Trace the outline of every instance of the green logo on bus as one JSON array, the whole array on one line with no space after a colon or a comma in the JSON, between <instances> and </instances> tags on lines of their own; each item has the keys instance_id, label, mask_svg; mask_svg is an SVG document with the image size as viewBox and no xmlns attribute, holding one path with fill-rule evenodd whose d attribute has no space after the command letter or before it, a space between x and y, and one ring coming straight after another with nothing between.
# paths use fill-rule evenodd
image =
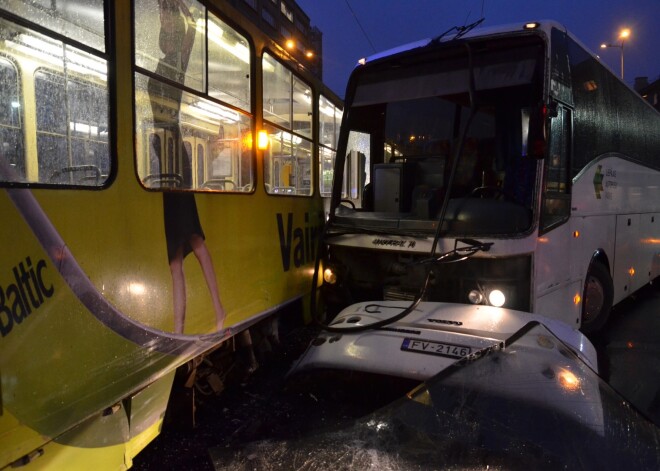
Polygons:
<instances>
[{"instance_id":1,"label":"green logo on bus","mask_svg":"<svg viewBox=\"0 0 660 471\"><path fill-rule=\"evenodd\" d=\"M597 168L593 181L595 193L597 199L601 199L601 193L603 190L603 182L602 165L598 165Z\"/></svg>"}]
</instances>

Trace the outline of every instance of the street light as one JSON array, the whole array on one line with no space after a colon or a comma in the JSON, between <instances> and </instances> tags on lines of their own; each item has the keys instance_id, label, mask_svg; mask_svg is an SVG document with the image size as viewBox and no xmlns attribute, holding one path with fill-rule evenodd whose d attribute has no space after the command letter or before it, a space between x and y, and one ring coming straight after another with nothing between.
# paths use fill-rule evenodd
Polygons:
<instances>
[{"instance_id":1,"label":"street light","mask_svg":"<svg viewBox=\"0 0 660 471\"><path fill-rule=\"evenodd\" d=\"M603 49L608 48L614 48L612 47L620 48L621 53L620 58L621 56L621 79L624 80L624 44L625 40L629 38L631 34L630 28L625 28L620 31L618 39L622 42L619 44L608 44L604 43L599 46Z\"/></svg>"}]
</instances>

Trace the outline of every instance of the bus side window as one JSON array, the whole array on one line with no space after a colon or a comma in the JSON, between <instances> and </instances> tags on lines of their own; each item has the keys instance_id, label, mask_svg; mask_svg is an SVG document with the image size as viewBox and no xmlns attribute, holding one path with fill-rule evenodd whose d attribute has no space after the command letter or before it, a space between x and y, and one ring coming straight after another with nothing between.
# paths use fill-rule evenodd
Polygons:
<instances>
[{"instance_id":1,"label":"bus side window","mask_svg":"<svg viewBox=\"0 0 660 471\"><path fill-rule=\"evenodd\" d=\"M572 132L571 111L559 106L557 117L552 118L549 149L545 171L542 200L541 223L541 230L547 230L567 220L570 214L570 155L572 147Z\"/></svg>"}]
</instances>

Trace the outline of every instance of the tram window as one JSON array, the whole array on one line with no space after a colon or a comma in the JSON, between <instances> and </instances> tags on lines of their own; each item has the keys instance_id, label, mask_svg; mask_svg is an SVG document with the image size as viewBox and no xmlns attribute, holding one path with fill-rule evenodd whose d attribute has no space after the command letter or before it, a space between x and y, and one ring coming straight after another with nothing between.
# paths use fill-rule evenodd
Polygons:
<instances>
[{"instance_id":1,"label":"tram window","mask_svg":"<svg viewBox=\"0 0 660 471\"><path fill-rule=\"evenodd\" d=\"M271 126L266 126L270 137L270 144L264 154L265 178L267 192L271 194L286 195L297 195L308 196L312 194L312 143L308 140Z\"/></svg>"},{"instance_id":2,"label":"tram window","mask_svg":"<svg viewBox=\"0 0 660 471\"><path fill-rule=\"evenodd\" d=\"M247 40L210 13L207 24L205 6L194 0L135 0L135 63L139 68L135 75L137 166L140 178L145 187L156 189L184 188L200 191L253 191L253 117L246 112L250 109L250 51ZM195 89L202 93L192 94L184 91L184 86ZM162 136L163 144L154 142L150 135ZM153 150L154 145L168 147ZM228 151L221 154L220 147Z\"/></svg>"},{"instance_id":3,"label":"tram window","mask_svg":"<svg viewBox=\"0 0 660 471\"><path fill-rule=\"evenodd\" d=\"M270 140L269 148L264 154L264 168L266 191L271 194L297 195L310 196L313 190L312 147L311 139L312 117L312 99L311 88L295 77L291 71L265 52L262 63L264 78L263 95L264 119L274 125L266 126Z\"/></svg>"},{"instance_id":4,"label":"tram window","mask_svg":"<svg viewBox=\"0 0 660 471\"><path fill-rule=\"evenodd\" d=\"M20 17L25 18L44 27L101 51L105 51L104 30L105 19L104 14L104 0L18 0L14 1L4 1L2 7Z\"/></svg>"},{"instance_id":5,"label":"tram window","mask_svg":"<svg viewBox=\"0 0 660 471\"><path fill-rule=\"evenodd\" d=\"M160 168L161 155L162 143L161 137L157 134L153 133L149 135L149 161L148 174L157 174L161 173Z\"/></svg>"},{"instance_id":6,"label":"tram window","mask_svg":"<svg viewBox=\"0 0 660 471\"><path fill-rule=\"evenodd\" d=\"M174 161L178 157L175 153L175 143L174 138L170 135L167 140L167 144L165 168L169 168L174 172L182 175L181 169L182 165L180 161ZM178 148L178 141L177 146Z\"/></svg>"},{"instance_id":7,"label":"tram window","mask_svg":"<svg viewBox=\"0 0 660 471\"><path fill-rule=\"evenodd\" d=\"M334 170L334 164L336 157L336 151L331 150L324 147L319 147L320 169L320 190L321 196L327 197L331 196Z\"/></svg>"},{"instance_id":8,"label":"tram window","mask_svg":"<svg viewBox=\"0 0 660 471\"><path fill-rule=\"evenodd\" d=\"M264 118L270 122L291 130L292 80L293 76L292 72L283 65L267 54L264 54L262 63L263 65L263 106Z\"/></svg>"},{"instance_id":9,"label":"tram window","mask_svg":"<svg viewBox=\"0 0 660 471\"><path fill-rule=\"evenodd\" d=\"M205 149L202 144L198 144L197 147L196 158L197 156L196 163L196 171L197 169L196 175L197 185L204 181L205 171Z\"/></svg>"},{"instance_id":10,"label":"tram window","mask_svg":"<svg viewBox=\"0 0 660 471\"><path fill-rule=\"evenodd\" d=\"M103 1L82 0L75 2L65 0L56 2L23 2L18 0L3 7L44 27L45 35L0 18L0 57L13 58L13 63L4 58L0 58L0 91L3 103L9 103L10 108L0 111L0 135L3 154L7 154L15 173L9 180L20 183L39 183L59 185L102 186L109 176L111 159L109 141L109 107L107 77L108 64L100 52L105 49ZM99 51L84 51L71 45L71 41L79 41ZM47 35L49 29L63 35L57 40ZM25 103L33 110L23 115L22 107ZM22 81L16 80L19 69L24 76ZM83 5L88 8L83 12L73 10ZM36 131L36 135L25 135L27 129ZM21 89L20 84L27 84L30 88Z\"/></svg>"},{"instance_id":11,"label":"tram window","mask_svg":"<svg viewBox=\"0 0 660 471\"><path fill-rule=\"evenodd\" d=\"M135 60L137 65L160 76L199 91L205 91L205 70L206 65L205 42L206 27L205 20L205 7L199 2L192 0L136 0L134 9L135 13ZM161 24L172 26L161 28Z\"/></svg>"},{"instance_id":12,"label":"tram window","mask_svg":"<svg viewBox=\"0 0 660 471\"><path fill-rule=\"evenodd\" d=\"M208 30L208 67L209 95L222 101L247 111L250 111L250 49L248 41L244 37L213 15L209 13Z\"/></svg>"},{"instance_id":13,"label":"tram window","mask_svg":"<svg viewBox=\"0 0 660 471\"><path fill-rule=\"evenodd\" d=\"M341 120L342 111L335 106L332 102L320 94L319 99L319 172L320 178L319 183L321 195L327 197L331 196L333 178L339 127Z\"/></svg>"},{"instance_id":14,"label":"tram window","mask_svg":"<svg viewBox=\"0 0 660 471\"><path fill-rule=\"evenodd\" d=\"M252 191L253 173L252 118L234 109L183 91L137 72L135 77L136 95L136 119L138 172L145 188L163 189L175 187L203 191L222 191L245 192Z\"/></svg>"},{"instance_id":15,"label":"tram window","mask_svg":"<svg viewBox=\"0 0 660 471\"><path fill-rule=\"evenodd\" d=\"M37 147L39 180L49 182L51 177L59 170L70 166L66 143L66 127L67 119L65 106L59 106L65 101L60 98L65 96L65 87L63 78L53 74L37 73L35 77L35 95L39 104L36 115L37 119Z\"/></svg>"},{"instance_id":16,"label":"tram window","mask_svg":"<svg viewBox=\"0 0 660 471\"><path fill-rule=\"evenodd\" d=\"M294 77L293 82L292 111L293 131L310 139L312 138L312 92L310 87Z\"/></svg>"},{"instance_id":17,"label":"tram window","mask_svg":"<svg viewBox=\"0 0 660 471\"><path fill-rule=\"evenodd\" d=\"M337 146L339 128L342 112L332 102L322 95L319 95L319 143L335 150Z\"/></svg>"},{"instance_id":18,"label":"tram window","mask_svg":"<svg viewBox=\"0 0 660 471\"><path fill-rule=\"evenodd\" d=\"M2 181L25 181L25 162L22 133L21 98L19 94L17 71L12 63L0 56L0 160L7 164L9 168L0 173Z\"/></svg>"},{"instance_id":19,"label":"tram window","mask_svg":"<svg viewBox=\"0 0 660 471\"><path fill-rule=\"evenodd\" d=\"M70 111L69 122L72 150L72 161L74 165L94 165L100 170L101 174L107 176L110 170L108 155L109 155L108 138L108 104L105 90L91 85L73 81L67 81L67 92Z\"/></svg>"},{"instance_id":20,"label":"tram window","mask_svg":"<svg viewBox=\"0 0 660 471\"><path fill-rule=\"evenodd\" d=\"M103 184L110 170L108 135L108 114L107 91L103 88L87 83L64 79L61 75L38 70L35 74L35 97L37 105L37 148L39 181L46 183L98 186Z\"/></svg>"},{"instance_id":21,"label":"tram window","mask_svg":"<svg viewBox=\"0 0 660 471\"><path fill-rule=\"evenodd\" d=\"M232 167L233 155L235 152L233 140L226 140L223 138L217 137L213 142L210 149L213 154L213 158L211 168L211 176L214 178L224 178L232 175Z\"/></svg>"},{"instance_id":22,"label":"tram window","mask_svg":"<svg viewBox=\"0 0 660 471\"><path fill-rule=\"evenodd\" d=\"M187 141L184 141L183 146L183 159L182 163L183 185L184 188L193 188L192 167L193 149L191 143Z\"/></svg>"}]
</instances>

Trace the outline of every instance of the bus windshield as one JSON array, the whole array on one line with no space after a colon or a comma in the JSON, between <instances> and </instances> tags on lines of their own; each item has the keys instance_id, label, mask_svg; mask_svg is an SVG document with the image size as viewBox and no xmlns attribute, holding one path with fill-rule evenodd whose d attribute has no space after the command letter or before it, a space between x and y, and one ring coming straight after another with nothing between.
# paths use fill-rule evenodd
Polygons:
<instances>
[{"instance_id":1,"label":"bus windshield","mask_svg":"<svg viewBox=\"0 0 660 471\"><path fill-rule=\"evenodd\" d=\"M393 60L357 71L354 77L355 85L347 120L340 138L346 141L343 196L355 202L355 211L339 204L335 213L340 223L372 226L387 219L389 229L431 229L440 215L443 199L449 198L444 224L449 233L479 235L512 234L526 231L532 226L537 177L537 160L529 156L527 139L531 115L541 101L543 50L541 40L525 37L516 41L492 41L472 46L472 66L469 65L468 48L461 44L441 48L432 53L414 55L404 62ZM466 136L459 156L456 151L464 131ZM474 92L471 99L469 85L471 72L474 80ZM452 166L457 157L454 178L450 179ZM469 121L473 105L476 112Z\"/></svg>"}]
</instances>

